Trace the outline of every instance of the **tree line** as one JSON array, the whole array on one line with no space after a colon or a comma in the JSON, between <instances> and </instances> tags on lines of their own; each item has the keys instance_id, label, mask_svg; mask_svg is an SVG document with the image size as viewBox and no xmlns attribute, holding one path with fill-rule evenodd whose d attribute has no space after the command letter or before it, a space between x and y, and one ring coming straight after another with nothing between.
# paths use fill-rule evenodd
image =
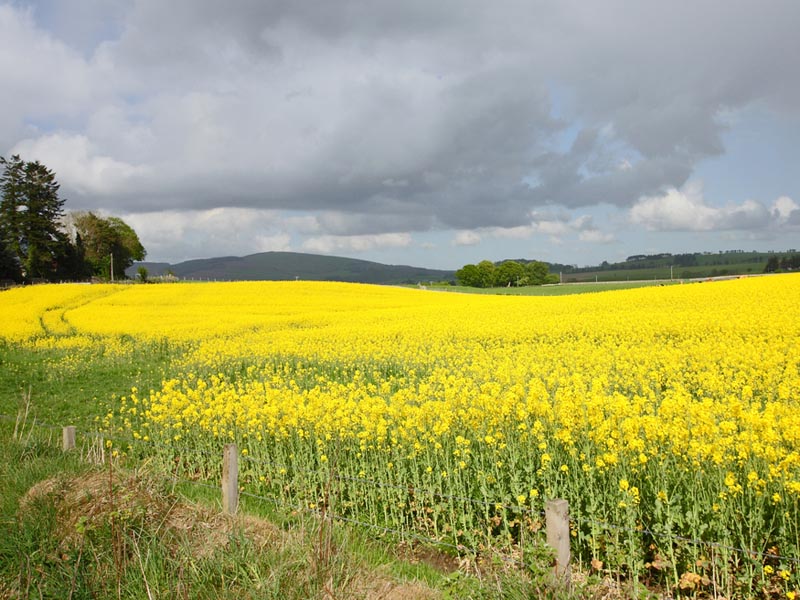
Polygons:
<instances>
[{"instance_id":1,"label":"tree line","mask_svg":"<svg viewBox=\"0 0 800 600\"><path fill-rule=\"evenodd\" d=\"M65 200L59 196L59 185L53 172L38 161L23 161L18 154L7 159L1 156L0 196L0 280L12 280L19 283L41 281L86 280L92 277L104 279L125 278L124 271L136 261L145 259L146 252L134 230L121 219L114 217L102 217L90 212L73 212L66 214L64 210Z\"/></svg>"},{"instance_id":2,"label":"tree line","mask_svg":"<svg viewBox=\"0 0 800 600\"><path fill-rule=\"evenodd\" d=\"M518 286L541 285L548 283L558 283L559 277L549 272L548 264L539 261L521 262L509 260L496 264L486 259L476 264L468 264L456 271L455 276L460 285L482 288L497 287L513 287Z\"/></svg>"},{"instance_id":3,"label":"tree line","mask_svg":"<svg viewBox=\"0 0 800 600\"><path fill-rule=\"evenodd\" d=\"M788 254L790 255L778 256L771 256L768 260L764 270L765 273L770 273L792 271L800 270L800 254Z\"/></svg>"}]
</instances>

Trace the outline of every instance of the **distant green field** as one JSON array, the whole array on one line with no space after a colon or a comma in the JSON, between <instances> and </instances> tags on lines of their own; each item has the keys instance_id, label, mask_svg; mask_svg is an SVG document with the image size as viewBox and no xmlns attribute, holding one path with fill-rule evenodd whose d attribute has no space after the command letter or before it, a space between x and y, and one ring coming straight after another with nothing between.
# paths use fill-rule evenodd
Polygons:
<instances>
[{"instance_id":1,"label":"distant green field","mask_svg":"<svg viewBox=\"0 0 800 600\"><path fill-rule=\"evenodd\" d=\"M597 280L598 282L621 281L619 282L633 281L673 280L713 277L718 276L758 274L763 273L764 265L751 262L731 263L723 265L704 264L693 266L673 266L671 271L669 266L662 266L637 269L615 269L563 274L563 282L589 282Z\"/></svg>"},{"instance_id":2,"label":"distant green field","mask_svg":"<svg viewBox=\"0 0 800 600\"><path fill-rule=\"evenodd\" d=\"M680 283L676 282L630 281L632 282L596 283L591 282L583 283L571 283L560 285L530 286L518 287L473 288L475 287L439 285L428 286L424 289L438 291L498 295L552 296L592 293L633 288Z\"/></svg>"}]
</instances>

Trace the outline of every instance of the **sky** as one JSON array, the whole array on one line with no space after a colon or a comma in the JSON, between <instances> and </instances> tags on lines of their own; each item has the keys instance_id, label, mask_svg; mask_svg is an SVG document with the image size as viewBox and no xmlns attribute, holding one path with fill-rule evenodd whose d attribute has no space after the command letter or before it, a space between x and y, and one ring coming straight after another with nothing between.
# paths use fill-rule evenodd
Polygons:
<instances>
[{"instance_id":1,"label":"sky","mask_svg":"<svg viewBox=\"0 0 800 600\"><path fill-rule=\"evenodd\" d=\"M786 250L800 247L800 4L795 0L735 1L436 0L169 0L0 0L0 155L40 161L56 173L67 210L120 216L137 231L150 260L167 262L277 250L318 253L450 270L485 259L525 258L585 266L638 254L733 250Z\"/></svg>"}]
</instances>

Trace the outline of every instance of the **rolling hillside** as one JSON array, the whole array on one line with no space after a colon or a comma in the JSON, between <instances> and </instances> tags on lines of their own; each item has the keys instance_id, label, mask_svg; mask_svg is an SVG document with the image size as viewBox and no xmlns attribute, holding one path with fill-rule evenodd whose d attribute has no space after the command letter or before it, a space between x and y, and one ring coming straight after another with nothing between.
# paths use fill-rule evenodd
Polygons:
<instances>
[{"instance_id":1,"label":"rolling hillside","mask_svg":"<svg viewBox=\"0 0 800 600\"><path fill-rule=\"evenodd\" d=\"M386 284L414 283L433 281L450 280L454 278L454 271L428 269L402 265L387 265L369 261L340 257L288 252L266 252L240 257L223 257L192 260L175 264L148 262L136 263L125 272L130 277L134 277L139 267L144 266L152 277L170 273L183 280L318 280Z\"/></svg>"}]
</instances>

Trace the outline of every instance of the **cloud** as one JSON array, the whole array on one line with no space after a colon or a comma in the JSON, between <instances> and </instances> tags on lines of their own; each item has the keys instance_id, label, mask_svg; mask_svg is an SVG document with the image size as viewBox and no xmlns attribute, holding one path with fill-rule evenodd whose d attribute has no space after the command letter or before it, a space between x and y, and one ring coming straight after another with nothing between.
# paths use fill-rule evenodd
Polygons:
<instances>
[{"instance_id":1,"label":"cloud","mask_svg":"<svg viewBox=\"0 0 800 600\"><path fill-rule=\"evenodd\" d=\"M560 236L569 233L570 227L566 221L556 220L540 220L533 223L531 227L532 230L537 232L552 236Z\"/></svg>"},{"instance_id":2,"label":"cloud","mask_svg":"<svg viewBox=\"0 0 800 600\"><path fill-rule=\"evenodd\" d=\"M135 185L135 180L148 176L149 167L128 164L108 156L98 155L90 140L84 135L73 135L57 133L33 139L27 139L20 142L12 149L11 154L19 154L27 160L38 160L54 171L59 182L81 196L89 195L98 197L113 194L125 194L128 186Z\"/></svg>"},{"instance_id":3,"label":"cloud","mask_svg":"<svg viewBox=\"0 0 800 600\"><path fill-rule=\"evenodd\" d=\"M481 235L474 231L470 230L466 230L457 232L451 243L456 246L472 246L477 245L482 241Z\"/></svg>"},{"instance_id":4,"label":"cloud","mask_svg":"<svg viewBox=\"0 0 800 600\"><path fill-rule=\"evenodd\" d=\"M259 235L255 236L256 249L260 252L275 251L291 251L291 236L287 232L274 235Z\"/></svg>"},{"instance_id":5,"label":"cloud","mask_svg":"<svg viewBox=\"0 0 800 600\"><path fill-rule=\"evenodd\" d=\"M581 215L574 218L570 217L569 213L564 212L560 214L534 213L530 222L526 225L511 227L492 227L461 231L457 233L452 242L456 246L467 246L476 245L487 239L512 240L527 240L539 235L548 235L551 241L558 243L565 237L572 236L583 242L594 243L608 243L616 241L615 234L608 232L603 232L595 226L592 217L588 215Z\"/></svg>"},{"instance_id":6,"label":"cloud","mask_svg":"<svg viewBox=\"0 0 800 600\"><path fill-rule=\"evenodd\" d=\"M399 207L394 206L391 200L375 198L374 203L383 203L383 213L376 208L376 213L367 213L357 212L351 213L340 211L319 211L315 217L318 230L337 235L362 235L374 233L393 233L412 230L425 230L431 226L430 220L421 215L398 213Z\"/></svg>"},{"instance_id":7,"label":"cloud","mask_svg":"<svg viewBox=\"0 0 800 600\"><path fill-rule=\"evenodd\" d=\"M100 75L82 56L36 24L32 10L16 8L9 4L0 4L0 79L3 83L3 109L0 113L0 154L12 147L23 137L37 131L39 123L56 120L70 122L83 113L95 102L106 97L107 87Z\"/></svg>"},{"instance_id":8,"label":"cloud","mask_svg":"<svg viewBox=\"0 0 800 600\"><path fill-rule=\"evenodd\" d=\"M387 233L389 234L342 236L327 235L309 238L302 245L303 250L311 252L317 252L325 254L344 251L353 252L363 252L371 250L388 248L407 247L411 245L412 241L411 235L407 233Z\"/></svg>"},{"instance_id":9,"label":"cloud","mask_svg":"<svg viewBox=\"0 0 800 600\"><path fill-rule=\"evenodd\" d=\"M510 227L505 228L499 227L489 229L488 232L492 237L508 239L527 239L531 237L536 229L533 225L523 225L522 226Z\"/></svg>"},{"instance_id":10,"label":"cloud","mask_svg":"<svg viewBox=\"0 0 800 600\"><path fill-rule=\"evenodd\" d=\"M313 248L377 248L412 232L457 231L455 245L482 237L516 240L539 234L603 243L612 235L557 219L531 220L532 212L560 209L580 212L602 204L631 212L633 222L655 228L746 228L780 220L758 201L720 208L690 196L681 198L666 190L684 190L700 163L725 153L725 136L738 112L757 105L772 114L800 115L800 80L795 75L800 43L794 24L800 20L800 4L785 0L765 4L703 0L700 5L612 0L601 5L570 0L558 3L480 2L476 0L341 2L332 3L187 0L88 0L76 8L22 0L0 6L0 62L4 107L0 114L0 154L12 149L42 157L61 179L63 194L81 208L103 208L114 213L184 215L220 209L274 211L304 220L264 234L278 246L302 234ZM184 227L186 250L195 248L200 220ZM777 207L786 223L797 221L797 213Z\"/></svg>"},{"instance_id":11,"label":"cloud","mask_svg":"<svg viewBox=\"0 0 800 600\"><path fill-rule=\"evenodd\" d=\"M588 215L582 215L572 218L569 213L562 213L558 215L533 213L533 219L529 225L510 228L493 228L488 231L492 236L498 238L525 239L530 238L537 234L551 235L551 239L556 239L576 233L580 241L606 243L615 240L613 233L601 232L594 224L593 218Z\"/></svg>"},{"instance_id":12,"label":"cloud","mask_svg":"<svg viewBox=\"0 0 800 600\"><path fill-rule=\"evenodd\" d=\"M773 218L779 225L794 224L800 224L800 206L793 200L786 196L781 196L774 202L770 212Z\"/></svg>"},{"instance_id":13,"label":"cloud","mask_svg":"<svg viewBox=\"0 0 800 600\"><path fill-rule=\"evenodd\" d=\"M290 216L283 219L285 226L289 229L301 234L312 234L319 233L321 229L318 217L311 215L301 215L299 216Z\"/></svg>"},{"instance_id":14,"label":"cloud","mask_svg":"<svg viewBox=\"0 0 800 600\"><path fill-rule=\"evenodd\" d=\"M198 211L179 211L171 210L124 214L120 216L136 230L150 258L168 258L174 262L200 257L242 255L271 250L290 250L293 220L283 218L279 213L270 210L218 208Z\"/></svg>"},{"instance_id":15,"label":"cloud","mask_svg":"<svg viewBox=\"0 0 800 600\"><path fill-rule=\"evenodd\" d=\"M771 210L756 200L746 200L739 204L731 204L721 207L709 205L704 198L702 186L695 181L681 189L670 189L663 195L643 198L629 210L630 222L640 225L651 231L697 231L759 230L786 223L795 209L795 203L789 198L779 198Z\"/></svg>"},{"instance_id":16,"label":"cloud","mask_svg":"<svg viewBox=\"0 0 800 600\"><path fill-rule=\"evenodd\" d=\"M581 231L578 236L580 241L592 243L611 243L617 240L613 234L594 229L586 229L588 230Z\"/></svg>"}]
</instances>

